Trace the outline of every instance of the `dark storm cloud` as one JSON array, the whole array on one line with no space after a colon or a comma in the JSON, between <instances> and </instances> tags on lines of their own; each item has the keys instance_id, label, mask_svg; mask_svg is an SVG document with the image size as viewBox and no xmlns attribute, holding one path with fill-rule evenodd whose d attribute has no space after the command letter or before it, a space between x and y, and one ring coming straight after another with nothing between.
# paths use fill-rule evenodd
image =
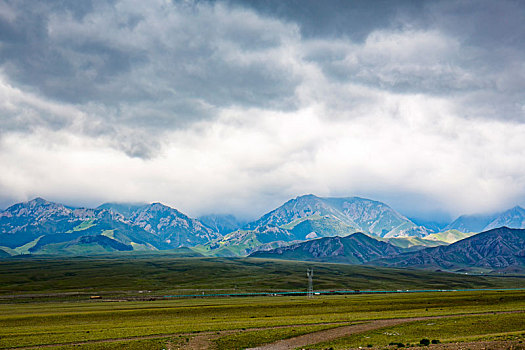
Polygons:
<instances>
[{"instance_id":1,"label":"dark storm cloud","mask_svg":"<svg viewBox=\"0 0 525 350\"><path fill-rule=\"evenodd\" d=\"M0 62L4 72L12 82L55 101L79 105L102 104L117 112L123 105L137 107L126 111L137 114L115 117L124 122L143 121L144 114L148 114L149 126L156 125L174 127L187 121L205 118L216 108L237 105L284 109L293 107L292 95L300 79L284 66L276 65L271 51L282 46L281 38L271 33L261 37L262 25L253 14L243 22L242 13L229 20L227 13L216 7L200 7L196 5L151 3L143 6L146 14L133 7L139 3L75 2L48 2L36 5L30 1L14 1L7 4L16 12L16 19L0 18L1 31ZM194 104L196 100L208 105L207 113Z\"/></svg>"},{"instance_id":2,"label":"dark storm cloud","mask_svg":"<svg viewBox=\"0 0 525 350\"><path fill-rule=\"evenodd\" d=\"M80 20L92 10L91 2L37 2L16 1L9 4L16 10L16 18L10 21L4 18L0 19L3 34L1 40L0 58L5 72L14 81L26 86L30 87L47 96L58 100L76 103L88 101L103 96L96 93L96 85L103 84L116 75L129 71L132 62L137 60L139 55L135 53L125 52L117 47L112 47L102 42L81 40L82 38L71 37L69 41L58 42L50 30L51 17L59 17L70 15Z\"/></svg>"},{"instance_id":3,"label":"dark storm cloud","mask_svg":"<svg viewBox=\"0 0 525 350\"><path fill-rule=\"evenodd\" d=\"M522 63L525 58L525 6L521 1L349 1L339 0L321 1L243 1L230 0L234 4L251 7L262 13L298 23L304 39L322 41L321 45L310 49L305 56L305 60L319 64L325 75L334 81L355 83L399 93L421 93L462 98L468 103L466 115L518 121L523 120L523 102L525 98L525 69ZM338 40L351 45L333 45L332 40Z\"/></svg>"},{"instance_id":4,"label":"dark storm cloud","mask_svg":"<svg viewBox=\"0 0 525 350\"><path fill-rule=\"evenodd\" d=\"M416 16L421 12L424 2L415 0L393 1L386 0L364 1L330 0L323 1L309 0L291 0L287 1L271 0L229 0L232 4L251 7L263 14L298 23L304 38L324 38L345 37L357 42L362 42L374 30L390 28L397 25L397 17L401 12Z\"/></svg>"},{"instance_id":5,"label":"dark storm cloud","mask_svg":"<svg viewBox=\"0 0 525 350\"><path fill-rule=\"evenodd\" d=\"M353 83L398 93L421 93L455 97L487 108L472 108L467 115L522 120L525 85L523 62L525 36L523 3L508 1L495 2L349 1L242 1L160 2L93 1L7 1L4 6L6 15L0 17L0 64L4 74L14 84L53 101L76 105L94 118L101 118L111 123L107 129L115 128L114 123L122 123L128 126L162 130L185 127L193 122L214 117L221 108L236 106L281 110L289 110L300 107L295 94L305 75L296 69L311 63L320 68L327 79L337 84ZM289 45L295 45L295 62L280 60ZM487 113L492 103L504 113Z\"/></svg>"},{"instance_id":6,"label":"dark storm cloud","mask_svg":"<svg viewBox=\"0 0 525 350\"><path fill-rule=\"evenodd\" d=\"M505 1L492 1L488 0L472 1L455 1L427 2L422 17L407 18L408 21L415 23L422 27L438 27L446 33L461 37L464 44L492 49L494 54L498 53L495 49L503 47L511 47L515 50L524 51L523 40L525 36L525 29L523 25L525 18L524 4L520 1L509 0Z\"/></svg>"}]
</instances>

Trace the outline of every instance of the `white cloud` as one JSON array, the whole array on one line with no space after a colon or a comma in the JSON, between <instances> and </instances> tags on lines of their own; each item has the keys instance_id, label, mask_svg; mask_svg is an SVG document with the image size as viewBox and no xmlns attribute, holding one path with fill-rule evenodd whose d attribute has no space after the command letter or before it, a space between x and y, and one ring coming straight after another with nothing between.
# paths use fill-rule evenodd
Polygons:
<instances>
[{"instance_id":1,"label":"white cloud","mask_svg":"<svg viewBox=\"0 0 525 350\"><path fill-rule=\"evenodd\" d=\"M0 197L6 202L41 196L74 204L97 204L104 201L161 201L194 215L216 212L236 212L253 217L301 193L338 196L359 194L385 200L408 213L439 208L453 214L501 209L523 200L525 193L525 149L522 99L524 65L518 59L510 67L485 74L491 62L478 62L485 53L438 28L374 29L363 42L354 42L345 37L303 39L297 24L263 16L250 9L223 5L128 1L102 6L81 17L66 11L51 11L47 41L67 67L55 76L38 75L33 82L22 79L8 59L0 76L0 106L2 126L0 134ZM22 61L17 69L32 71Z\"/></svg>"}]
</instances>

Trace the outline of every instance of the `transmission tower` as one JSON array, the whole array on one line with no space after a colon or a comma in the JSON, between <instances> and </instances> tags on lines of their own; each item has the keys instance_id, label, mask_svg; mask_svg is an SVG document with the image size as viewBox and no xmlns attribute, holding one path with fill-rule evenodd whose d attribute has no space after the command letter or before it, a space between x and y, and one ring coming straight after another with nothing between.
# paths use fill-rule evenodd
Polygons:
<instances>
[{"instance_id":1,"label":"transmission tower","mask_svg":"<svg viewBox=\"0 0 525 350\"><path fill-rule=\"evenodd\" d=\"M308 288L307 297L311 298L314 296L313 289L313 268L307 268L308 286Z\"/></svg>"}]
</instances>

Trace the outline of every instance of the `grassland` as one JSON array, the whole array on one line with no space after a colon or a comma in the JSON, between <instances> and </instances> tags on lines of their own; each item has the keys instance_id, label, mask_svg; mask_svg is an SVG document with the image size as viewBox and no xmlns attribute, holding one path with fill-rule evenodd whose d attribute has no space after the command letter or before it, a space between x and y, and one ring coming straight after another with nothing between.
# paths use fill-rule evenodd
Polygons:
<instances>
[{"instance_id":1,"label":"grassland","mask_svg":"<svg viewBox=\"0 0 525 350\"><path fill-rule=\"evenodd\" d=\"M261 330L237 332L214 339L211 347L217 350L225 350L244 349L274 342L282 339L286 339L323 330L339 327L343 324L340 324L324 325L296 326L286 327L277 327Z\"/></svg>"},{"instance_id":2,"label":"grassland","mask_svg":"<svg viewBox=\"0 0 525 350\"><path fill-rule=\"evenodd\" d=\"M303 296L271 296L226 298L210 297L188 298L168 298L163 296L190 294L203 295L248 292L304 291L306 287L306 267L315 266L314 288L318 290L359 289L364 290L494 288L524 288L524 277L494 276L475 276L359 266L234 258L184 258L177 255L134 254L93 258L68 258L9 259L0 261L0 349L48 345L58 349L77 347L88 349L154 349L191 347L194 342L202 342L212 349L232 349L258 345L311 332L375 320L417 317L459 315L488 312L525 311L525 290L430 293L366 294L319 296L310 299ZM454 329L449 322L434 328L437 332L426 335L444 341L473 335L477 337L518 336L525 330L522 314L496 315L460 317L456 320L477 325L486 317L490 317L490 324L499 325L489 329L475 326L479 333L452 334ZM347 338L326 345L343 348L362 343L357 338ZM369 337L377 344L384 344L381 333L369 333ZM413 338L404 338L398 341L411 342L424 335L415 332ZM396 327L422 327L417 323L407 323ZM102 299L90 300L90 295L101 295Z\"/></svg>"},{"instance_id":3,"label":"grassland","mask_svg":"<svg viewBox=\"0 0 525 350\"><path fill-rule=\"evenodd\" d=\"M165 348L167 343L184 345L197 337L207 336L210 340L210 347L227 348L234 344L257 345L301 333L316 330L320 327L334 327L356 322L389 318L402 318L424 316L459 315L476 313L525 310L525 291L463 292L375 295L324 296L311 299L304 297L207 298L180 299L144 302L112 302L90 301L50 303L18 303L0 304L0 349L54 344L58 346L67 347L77 344L89 349L118 347L125 348L159 349ZM476 336L498 333L525 331L524 314L508 314L456 318L464 325L474 320L478 332ZM457 329L450 326L453 319L447 319L439 333L416 333L415 338L425 335L445 340ZM491 324L501 324L497 329L477 327L485 317L490 317ZM417 324L408 324L404 327L418 328ZM403 337L401 341L407 342L416 340ZM432 320L436 325L442 321ZM380 340L373 338L378 345Z\"/></svg>"},{"instance_id":4,"label":"grassland","mask_svg":"<svg viewBox=\"0 0 525 350\"><path fill-rule=\"evenodd\" d=\"M511 314L494 314L479 316L468 316L434 319L406 323L392 327L387 327L338 339L334 341L320 343L309 347L313 349L322 349L331 348L336 349L363 348L372 346L377 347L383 347L394 344L401 344L406 346L419 344L422 339L434 340L435 343L468 342L480 340L505 339L517 339L525 340L525 315L520 313Z\"/></svg>"},{"instance_id":5,"label":"grassland","mask_svg":"<svg viewBox=\"0 0 525 350\"><path fill-rule=\"evenodd\" d=\"M99 294L105 297L144 297L189 294L212 294L254 292L306 291L306 267L315 267L314 286L315 290L355 290L444 289L499 288L516 288L525 287L525 278L504 276L475 276L423 271L334 264L299 262L242 258L185 258L176 256L159 256L152 254L139 254L127 255L123 254L116 257L80 258L69 258L7 259L0 262L0 300L8 300L12 297L20 298L24 296L49 295L50 300L56 300L61 296L71 298L73 294L85 299L87 295Z\"/></svg>"}]
</instances>

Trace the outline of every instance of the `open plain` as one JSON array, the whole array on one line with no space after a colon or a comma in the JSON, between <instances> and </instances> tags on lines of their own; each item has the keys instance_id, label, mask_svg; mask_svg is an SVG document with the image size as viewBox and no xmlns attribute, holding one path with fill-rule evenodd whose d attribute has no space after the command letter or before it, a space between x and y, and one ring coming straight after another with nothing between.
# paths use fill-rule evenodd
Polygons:
<instances>
[{"instance_id":1,"label":"open plain","mask_svg":"<svg viewBox=\"0 0 525 350\"><path fill-rule=\"evenodd\" d=\"M308 299L305 295L307 263L252 259L168 258L151 256L147 258L83 258L7 260L0 265L1 290L0 294L0 348L107 349L237 349L261 347L267 349L313 348L320 349L376 348L418 346L423 338L440 342L432 347L463 346L457 344L504 344L505 348L519 348L525 339L525 301L524 278L517 276L476 276L333 264L316 264L315 291L336 292L346 290L347 294L320 294ZM244 294L256 292L264 295L228 297L212 296L219 294ZM414 289L446 289L455 291L414 293ZM366 293L372 289L377 291L394 290L393 293ZM190 281L198 288L189 290ZM298 293L290 295L277 294L285 292Z\"/></svg>"}]
</instances>

